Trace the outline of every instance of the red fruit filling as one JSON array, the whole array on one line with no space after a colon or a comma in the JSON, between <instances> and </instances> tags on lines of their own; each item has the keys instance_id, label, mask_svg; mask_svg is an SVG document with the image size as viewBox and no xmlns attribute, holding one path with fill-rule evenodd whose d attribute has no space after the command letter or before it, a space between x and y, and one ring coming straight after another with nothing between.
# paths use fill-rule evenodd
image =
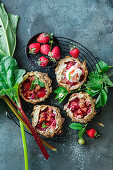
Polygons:
<instances>
[{"instance_id":1,"label":"red fruit filling","mask_svg":"<svg viewBox=\"0 0 113 170\"><path fill-rule=\"evenodd\" d=\"M47 92L45 87L41 87L38 85L34 86L34 89L30 90L31 85L33 80L34 80L34 76L32 76L28 77L22 84L22 88L21 86L23 96L27 99L29 100L32 99L36 99L44 97L46 95L46 91Z\"/></svg>"},{"instance_id":2,"label":"red fruit filling","mask_svg":"<svg viewBox=\"0 0 113 170\"><path fill-rule=\"evenodd\" d=\"M76 98L70 101L68 107L76 118L83 118L88 115L91 111L91 104L92 106L91 101L88 100L83 97L84 98L80 98L76 97Z\"/></svg>"},{"instance_id":3,"label":"red fruit filling","mask_svg":"<svg viewBox=\"0 0 113 170\"><path fill-rule=\"evenodd\" d=\"M63 83L65 83L69 85L70 83L70 87L71 87L83 81L85 76L85 72L84 71L79 64L77 67L82 70L82 76L81 74L79 82L69 82L71 81L67 80L66 75L66 71L70 68L72 67L70 66L73 66L77 63L74 61L69 61L64 63L65 65L66 63L66 68L65 66L62 76L63 74L61 81Z\"/></svg>"},{"instance_id":4,"label":"red fruit filling","mask_svg":"<svg viewBox=\"0 0 113 170\"><path fill-rule=\"evenodd\" d=\"M55 129L56 125L55 113L53 113L53 109L52 111L51 107L47 107L46 109L40 112L38 123L36 127L37 129L41 131L45 131L48 127L52 127L50 128Z\"/></svg>"}]
</instances>

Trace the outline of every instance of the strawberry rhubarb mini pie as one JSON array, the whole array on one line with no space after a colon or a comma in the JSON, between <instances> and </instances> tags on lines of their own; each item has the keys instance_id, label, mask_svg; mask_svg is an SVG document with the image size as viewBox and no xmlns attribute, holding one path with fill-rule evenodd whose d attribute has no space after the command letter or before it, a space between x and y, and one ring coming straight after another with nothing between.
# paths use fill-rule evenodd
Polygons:
<instances>
[{"instance_id":1,"label":"strawberry rhubarb mini pie","mask_svg":"<svg viewBox=\"0 0 113 170\"><path fill-rule=\"evenodd\" d=\"M27 102L35 104L35 103L43 101L47 98L48 98L48 97L52 91L51 82L52 82L50 78L49 78L47 73L43 73L39 72L35 71L37 72L28 72L23 78L23 80L19 86L19 93L22 98Z\"/></svg>"},{"instance_id":2,"label":"strawberry rhubarb mini pie","mask_svg":"<svg viewBox=\"0 0 113 170\"><path fill-rule=\"evenodd\" d=\"M56 134L61 134L62 132L62 125L64 120L61 116L60 111L57 107L46 105L38 105L34 106L34 109L32 113L33 118L32 119L32 124L38 134L40 134L46 137L52 137Z\"/></svg>"},{"instance_id":3,"label":"strawberry rhubarb mini pie","mask_svg":"<svg viewBox=\"0 0 113 170\"><path fill-rule=\"evenodd\" d=\"M73 93L70 97L68 103L64 106L64 110L66 110L67 114L72 120L72 121L77 122L83 123L87 123L87 121L91 121L91 120L94 116L96 114L95 107L94 99L90 97L88 93L84 93L80 92L81 93Z\"/></svg>"},{"instance_id":4,"label":"strawberry rhubarb mini pie","mask_svg":"<svg viewBox=\"0 0 113 170\"><path fill-rule=\"evenodd\" d=\"M55 70L56 78L59 86L63 86L64 87L69 91L76 89L78 89L86 80L86 78L88 74L88 72L86 68L86 62L81 63L78 58L74 58L69 56L67 56L63 59L62 59L59 61Z\"/></svg>"}]
</instances>

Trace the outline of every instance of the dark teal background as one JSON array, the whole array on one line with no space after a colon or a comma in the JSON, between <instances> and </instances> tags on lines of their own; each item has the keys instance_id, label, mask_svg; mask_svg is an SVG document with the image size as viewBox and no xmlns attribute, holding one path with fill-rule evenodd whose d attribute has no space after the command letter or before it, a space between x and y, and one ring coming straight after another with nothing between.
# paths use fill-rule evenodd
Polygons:
<instances>
[{"instance_id":1,"label":"dark teal background","mask_svg":"<svg viewBox=\"0 0 113 170\"><path fill-rule=\"evenodd\" d=\"M88 48L93 54L106 62L110 65L113 65L113 1L107 0L31 0L3 0L2 2L4 3L8 13L18 14L20 17L17 34L17 47L18 49L24 45L29 38L38 32L54 32L58 36L62 36L70 38L79 42ZM50 157L49 161L45 161L34 140L32 136L26 135L27 141L29 161L29 170L113 170L113 88L109 90L108 102L106 106L101 113L96 116L92 123L92 127L96 127L96 128L101 135L98 139L89 139L86 135L86 145L82 146L78 145L75 139L75 135L73 135L72 131L69 131L70 134L68 139L64 139L58 142L52 141L50 142L59 149L57 153L49 151ZM9 120L6 116L6 110L2 102L0 100L0 170L24 170L24 158L20 130L13 121ZM106 126L104 128L97 125L97 121L102 123ZM110 78L113 80L113 77Z\"/></svg>"}]
</instances>

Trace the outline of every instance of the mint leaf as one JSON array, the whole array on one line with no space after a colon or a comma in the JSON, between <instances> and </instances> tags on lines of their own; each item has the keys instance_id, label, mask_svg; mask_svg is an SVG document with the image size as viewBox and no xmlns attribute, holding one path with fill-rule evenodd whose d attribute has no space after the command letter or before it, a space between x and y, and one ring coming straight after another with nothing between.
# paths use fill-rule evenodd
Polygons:
<instances>
[{"instance_id":1,"label":"mint leaf","mask_svg":"<svg viewBox=\"0 0 113 170\"><path fill-rule=\"evenodd\" d=\"M42 124L42 128L44 128L49 127L45 125L45 120Z\"/></svg>"},{"instance_id":2,"label":"mint leaf","mask_svg":"<svg viewBox=\"0 0 113 170\"><path fill-rule=\"evenodd\" d=\"M41 87L45 87L45 85L41 80L37 79L38 81L38 83L37 84Z\"/></svg>"},{"instance_id":3,"label":"mint leaf","mask_svg":"<svg viewBox=\"0 0 113 170\"><path fill-rule=\"evenodd\" d=\"M32 91L36 86L35 80L33 80L31 84L31 86L29 90L30 91Z\"/></svg>"}]
</instances>

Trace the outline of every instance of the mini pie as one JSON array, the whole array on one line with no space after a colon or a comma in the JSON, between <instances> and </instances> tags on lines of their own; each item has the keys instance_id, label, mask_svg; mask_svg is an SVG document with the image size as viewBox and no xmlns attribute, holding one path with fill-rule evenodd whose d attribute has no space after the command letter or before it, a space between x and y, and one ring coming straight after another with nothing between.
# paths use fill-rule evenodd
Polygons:
<instances>
[{"instance_id":1,"label":"mini pie","mask_svg":"<svg viewBox=\"0 0 113 170\"><path fill-rule=\"evenodd\" d=\"M77 122L83 123L87 123L87 121L91 121L91 120L95 115L96 114L95 107L94 99L90 97L88 93L84 93L80 92L81 93L73 93L70 97L68 103L64 106L64 110L66 110L67 114L72 120L72 121Z\"/></svg>"},{"instance_id":2,"label":"mini pie","mask_svg":"<svg viewBox=\"0 0 113 170\"><path fill-rule=\"evenodd\" d=\"M42 135L46 137L52 137L56 134L61 134L62 132L62 125L64 120L61 116L60 111L57 107L46 105L36 105L35 107L34 105L34 109L32 113L33 118L32 119L32 125L35 129L37 133Z\"/></svg>"},{"instance_id":3,"label":"mini pie","mask_svg":"<svg viewBox=\"0 0 113 170\"><path fill-rule=\"evenodd\" d=\"M27 102L35 104L35 103L43 101L47 98L48 98L48 97L52 91L51 82L52 82L50 78L49 78L47 73L43 73L39 72L35 71L37 72L28 72L25 76L24 74L23 80L19 86L19 93L22 98Z\"/></svg>"},{"instance_id":4,"label":"mini pie","mask_svg":"<svg viewBox=\"0 0 113 170\"><path fill-rule=\"evenodd\" d=\"M78 58L74 58L69 56L67 56L63 59L62 59L59 61L55 70L56 78L59 86L63 86L64 87L69 91L76 89L78 89L86 80L88 73L87 69L86 68L86 62L81 63Z\"/></svg>"}]
</instances>

